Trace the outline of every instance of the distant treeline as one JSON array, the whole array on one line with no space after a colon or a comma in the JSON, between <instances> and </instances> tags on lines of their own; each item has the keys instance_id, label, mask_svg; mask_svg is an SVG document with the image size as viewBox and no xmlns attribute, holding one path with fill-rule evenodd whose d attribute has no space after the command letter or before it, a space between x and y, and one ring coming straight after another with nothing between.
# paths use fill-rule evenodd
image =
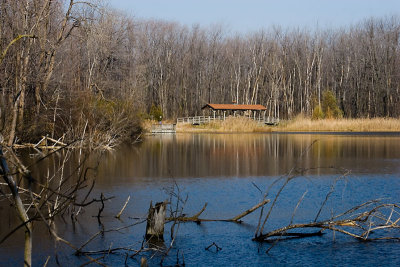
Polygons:
<instances>
[{"instance_id":1,"label":"distant treeline","mask_svg":"<svg viewBox=\"0 0 400 267\"><path fill-rule=\"evenodd\" d=\"M388 17L380 19L369 19L343 29L312 30L302 29L283 29L275 27L244 35L233 35L219 26L203 28L196 25L189 27L172 22L136 19L99 5L98 1L88 2L32 0L0 1L0 50L2 54L0 69L1 125L7 138L15 140L15 136L33 136L46 132L56 136L66 133L72 138L87 134L94 136L109 129L111 138L121 134L132 135L138 128L127 128L126 120L132 121L140 114L147 114L153 106L160 106L165 118L200 114L202 105L209 102L217 103L262 104L268 107L268 114L290 119L300 113L309 117L320 104L324 91L331 90L344 117L398 117L400 113L400 17Z\"/></svg>"}]
</instances>

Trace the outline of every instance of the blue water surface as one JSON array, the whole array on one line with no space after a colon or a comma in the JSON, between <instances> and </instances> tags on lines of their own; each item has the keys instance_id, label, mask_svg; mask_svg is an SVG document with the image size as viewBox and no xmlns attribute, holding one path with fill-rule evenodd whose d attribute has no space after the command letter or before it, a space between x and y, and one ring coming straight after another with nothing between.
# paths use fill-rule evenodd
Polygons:
<instances>
[{"instance_id":1,"label":"blue water surface","mask_svg":"<svg viewBox=\"0 0 400 267\"><path fill-rule=\"evenodd\" d=\"M276 195L284 183L290 168L279 165L296 166L299 147L305 148L315 137L298 135L288 136L261 136L247 136L248 140L243 142L242 137L200 136L185 138L181 140L151 140L137 148L131 148L134 158L128 153L117 155L109 155L103 171L99 171L93 197L99 197L100 193L114 198L106 202L100 226L95 216L98 212L99 203L84 209L76 222L72 223L68 213L56 221L55 228L59 235L78 247L101 229L113 229L127 226L145 219L150 203L170 200L170 192L177 194L186 202L180 204L184 214L190 216L196 213L207 203L207 208L199 218L206 219L230 219L262 201L266 192L271 202L264 206L263 216L267 213ZM147 257L150 266L159 266L161 261L165 267L183 263L187 266L394 266L400 266L400 258L397 253L400 249L400 243L396 241L363 242L339 233L327 231L325 235L300 239L283 240L277 243L260 243L252 240L256 232L261 209L243 218L242 224L227 222L188 222L175 225L176 238L167 256L150 251L135 255L135 251L119 250L113 253L93 254L93 258L101 257L104 264L112 266L139 266L141 257ZM368 137L361 138L336 136L320 138L322 142L302 160L295 178L286 185L278 198L263 232L286 226L290 223L307 223L314 220L328 193L332 191L318 219L326 219L367 201L378 199L386 203L400 203L400 137L389 137L385 140ZM78 266L91 260L87 257L74 255L74 250L61 242L55 242L44 225L34 224L34 266L42 266L49 256L49 266ZM137 250L141 248L146 225L142 223L125 229L105 233L96 238L85 247L85 251L105 250L122 247ZM23 253L22 247L23 233L19 232L0 246L0 266L22 265ZM171 241L171 221L165 227L165 247L169 248ZM129 195L131 199L120 220L114 218ZM400 236L398 228L375 235ZM12 212L2 208L3 217L12 217ZM2 226L10 225L12 220L2 220ZM338 166L327 168L335 163L346 166L343 170ZM170 170L164 166L173 166L183 169ZM217 251L215 245L206 250L213 242L222 249ZM195 146L198 156L190 151ZM323 164L321 169L311 168Z\"/></svg>"}]
</instances>

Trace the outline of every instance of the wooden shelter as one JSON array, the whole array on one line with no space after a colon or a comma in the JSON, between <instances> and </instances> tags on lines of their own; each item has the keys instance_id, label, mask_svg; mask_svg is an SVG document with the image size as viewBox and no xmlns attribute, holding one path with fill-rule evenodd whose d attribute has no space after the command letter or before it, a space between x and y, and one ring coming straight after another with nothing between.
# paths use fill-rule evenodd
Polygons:
<instances>
[{"instance_id":1,"label":"wooden shelter","mask_svg":"<svg viewBox=\"0 0 400 267\"><path fill-rule=\"evenodd\" d=\"M258 113L258 117L261 117L261 112L264 112L263 117L265 117L266 107L262 105L252 105L230 104L213 104L209 103L202 107L203 111L208 109L209 110L213 111L214 116L215 118L216 113L221 116L223 112L224 119L227 114L233 114L235 117L237 112L241 112L244 114L242 115L247 115L250 117L253 115L255 119L257 113Z\"/></svg>"}]
</instances>

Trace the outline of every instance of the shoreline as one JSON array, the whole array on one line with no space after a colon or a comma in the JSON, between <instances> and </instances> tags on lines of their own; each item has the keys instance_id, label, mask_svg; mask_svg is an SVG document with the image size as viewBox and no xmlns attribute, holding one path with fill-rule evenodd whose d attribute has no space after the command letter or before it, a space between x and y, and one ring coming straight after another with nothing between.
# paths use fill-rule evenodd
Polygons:
<instances>
[{"instance_id":1,"label":"shoreline","mask_svg":"<svg viewBox=\"0 0 400 267\"><path fill-rule=\"evenodd\" d=\"M183 124L178 124L176 127L176 133L286 133L299 134L303 133L326 134L363 134L378 134L395 135L400 134L400 119L394 118L351 119L328 119L314 120L302 117L297 117L291 120L281 121L277 126L260 125L250 119L243 117L230 117L223 121L217 121L201 125ZM150 127L145 127L150 133ZM150 125L150 123L146 121L146 125Z\"/></svg>"},{"instance_id":2,"label":"shoreline","mask_svg":"<svg viewBox=\"0 0 400 267\"><path fill-rule=\"evenodd\" d=\"M332 136L361 136L368 137L368 136L372 137L376 136L385 137L400 137L400 131L382 132L383 131L375 132L331 132L323 131L319 132L313 131L303 131L299 132L291 131L286 131L256 132L218 132L206 131L180 132L176 131L175 135L238 135L236 134L245 135L309 135ZM155 133L146 133L145 135L149 136L154 135L159 135ZM168 135L166 134L159 134L162 135Z\"/></svg>"}]
</instances>

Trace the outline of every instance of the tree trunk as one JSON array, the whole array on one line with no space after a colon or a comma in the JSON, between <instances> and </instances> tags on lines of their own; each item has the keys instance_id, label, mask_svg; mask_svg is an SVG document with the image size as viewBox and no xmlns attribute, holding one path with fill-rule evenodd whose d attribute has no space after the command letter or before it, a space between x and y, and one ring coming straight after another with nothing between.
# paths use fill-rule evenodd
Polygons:
<instances>
[{"instance_id":1,"label":"tree trunk","mask_svg":"<svg viewBox=\"0 0 400 267\"><path fill-rule=\"evenodd\" d=\"M3 155L2 149L0 145L0 161L1 173L11 192L13 197L14 203L17 213L17 214L20 219L25 225L25 230L24 265L28 267L32 266L32 225L30 221L22 201L19 195L17 186L13 178L9 175L9 171L7 163Z\"/></svg>"},{"instance_id":2,"label":"tree trunk","mask_svg":"<svg viewBox=\"0 0 400 267\"><path fill-rule=\"evenodd\" d=\"M148 213L146 229L146 240L150 241L163 241L164 228L166 212L166 202L157 202L153 208L152 203L151 201L150 206Z\"/></svg>"},{"instance_id":3,"label":"tree trunk","mask_svg":"<svg viewBox=\"0 0 400 267\"><path fill-rule=\"evenodd\" d=\"M19 95L14 101L13 109L12 114L12 119L10 127L10 131L9 138L7 145L10 146L12 146L14 141L16 129L17 123L18 111L19 99Z\"/></svg>"}]
</instances>

